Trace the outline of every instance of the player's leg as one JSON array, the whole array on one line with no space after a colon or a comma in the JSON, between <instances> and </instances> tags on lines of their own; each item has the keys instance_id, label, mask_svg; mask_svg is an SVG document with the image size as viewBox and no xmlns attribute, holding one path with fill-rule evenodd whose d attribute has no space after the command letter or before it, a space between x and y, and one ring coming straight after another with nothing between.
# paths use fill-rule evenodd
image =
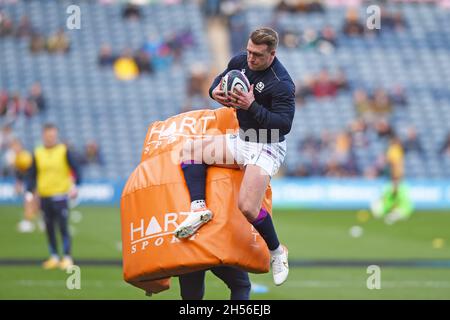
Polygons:
<instances>
[{"instance_id":1,"label":"player's leg","mask_svg":"<svg viewBox=\"0 0 450 320\"><path fill-rule=\"evenodd\" d=\"M35 226L33 222L35 216L34 211L35 213L34 202L34 197L29 197L27 193L24 197L23 205L24 211L23 219L19 222L18 227L19 232L23 233L27 233L32 232L35 230Z\"/></svg>"},{"instance_id":2,"label":"player's leg","mask_svg":"<svg viewBox=\"0 0 450 320\"><path fill-rule=\"evenodd\" d=\"M191 213L177 228L174 233L178 238L186 238L192 235L204 224L211 220L213 213L206 207L206 171L208 165L212 165L231 168L240 168L235 164L233 155L227 147L226 136L222 135L211 138L188 141L184 146L181 157L181 166L188 189L191 202Z\"/></svg>"},{"instance_id":3,"label":"player's leg","mask_svg":"<svg viewBox=\"0 0 450 320\"><path fill-rule=\"evenodd\" d=\"M57 212L58 224L61 235L63 243L63 252L64 256L60 264L61 269L65 270L73 265L73 261L71 255L71 239L69 229L69 214L68 203L67 199L63 199L55 201L53 204L56 214Z\"/></svg>"},{"instance_id":4,"label":"player's leg","mask_svg":"<svg viewBox=\"0 0 450 320\"><path fill-rule=\"evenodd\" d=\"M228 266L220 266L211 268L211 271L218 277L227 285L230 290L230 300L249 300L250 298L251 285L248 274L247 272L243 270L236 267Z\"/></svg>"},{"instance_id":5,"label":"player's leg","mask_svg":"<svg viewBox=\"0 0 450 320\"><path fill-rule=\"evenodd\" d=\"M52 269L58 267L59 263L59 258L57 250L57 245L55 229L55 219L56 219L52 204L52 200L49 198L42 198L41 201L41 208L43 212L47 239L49 249L50 257L43 264L44 269Z\"/></svg>"},{"instance_id":6,"label":"player's leg","mask_svg":"<svg viewBox=\"0 0 450 320\"><path fill-rule=\"evenodd\" d=\"M198 271L185 274L179 276L180 293L183 300L202 300L204 295L205 287L205 270L200 270L202 271Z\"/></svg>"},{"instance_id":7,"label":"player's leg","mask_svg":"<svg viewBox=\"0 0 450 320\"><path fill-rule=\"evenodd\" d=\"M288 265L288 255L287 248L280 244L271 216L262 206L263 199L268 185L270 181L270 177L267 171L256 165L246 165L244 177L241 186L239 197L239 208L248 220L260 234L266 243L271 255L271 265L275 284L280 285L286 280L289 272Z\"/></svg>"}]
</instances>

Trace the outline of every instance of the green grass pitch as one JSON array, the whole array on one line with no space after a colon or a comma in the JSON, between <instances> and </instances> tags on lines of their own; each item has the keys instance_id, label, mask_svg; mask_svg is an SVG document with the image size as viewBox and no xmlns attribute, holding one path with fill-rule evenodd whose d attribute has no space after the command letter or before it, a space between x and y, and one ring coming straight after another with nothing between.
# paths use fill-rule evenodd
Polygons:
<instances>
[{"instance_id":1,"label":"green grass pitch","mask_svg":"<svg viewBox=\"0 0 450 320\"><path fill-rule=\"evenodd\" d=\"M300 262L297 266L292 265L288 281L282 287L274 287L270 274L251 275L253 287L265 289L252 291L251 299L450 299L450 212L416 212L409 221L390 226L371 218L365 213L350 211L277 211L273 215L280 238L289 248L291 262ZM15 229L21 217L21 208L2 206L0 210L0 299L148 299L141 290L124 283L120 266L81 266L81 290L70 290L66 288L66 280L69 275L59 270L44 271L39 265L8 265L7 260L30 259L45 259L47 255L45 236L40 230L30 234L19 234ZM118 208L82 207L74 209L80 213L72 213L71 228L73 235L73 255L75 259L106 260L119 260L121 256L120 247L120 213ZM371 261L408 261L438 261L445 262L440 266L425 265L418 267L381 265L381 289L368 290L366 283L368 278L367 267ZM224 284L211 273L207 273L205 299L228 299L229 291ZM172 277L172 285L170 290L154 295L149 299L179 299L178 280ZM349 231L352 226L360 226L363 231L360 237L352 237ZM307 265L303 262L325 262L330 263Z\"/></svg>"}]
</instances>

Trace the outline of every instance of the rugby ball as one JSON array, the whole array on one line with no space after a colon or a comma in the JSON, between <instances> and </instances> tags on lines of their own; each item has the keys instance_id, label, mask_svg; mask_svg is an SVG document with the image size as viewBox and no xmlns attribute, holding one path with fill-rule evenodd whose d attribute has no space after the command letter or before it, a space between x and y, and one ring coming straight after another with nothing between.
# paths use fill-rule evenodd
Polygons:
<instances>
[{"instance_id":1,"label":"rugby ball","mask_svg":"<svg viewBox=\"0 0 450 320\"><path fill-rule=\"evenodd\" d=\"M245 74L238 70L231 70L222 78L221 85L221 89L224 93L225 97L228 97L228 93L230 92L234 92L238 90L244 91L245 92L249 92L250 88L250 84L249 81L245 75Z\"/></svg>"}]
</instances>

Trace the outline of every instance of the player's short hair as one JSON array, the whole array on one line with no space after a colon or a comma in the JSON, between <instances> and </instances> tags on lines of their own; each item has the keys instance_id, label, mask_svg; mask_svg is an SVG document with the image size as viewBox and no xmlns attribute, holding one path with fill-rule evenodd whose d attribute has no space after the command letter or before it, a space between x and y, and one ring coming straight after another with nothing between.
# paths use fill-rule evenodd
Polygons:
<instances>
[{"instance_id":1,"label":"player's short hair","mask_svg":"<svg viewBox=\"0 0 450 320\"><path fill-rule=\"evenodd\" d=\"M268 46L268 50L271 51L277 48L279 40L278 34L274 29L267 27L263 27L255 30L251 33L250 38L253 43L257 45L261 45L264 44Z\"/></svg>"},{"instance_id":2,"label":"player's short hair","mask_svg":"<svg viewBox=\"0 0 450 320\"><path fill-rule=\"evenodd\" d=\"M54 129L58 130L58 128L55 124L51 123L46 123L43 127L43 131L50 129Z\"/></svg>"}]
</instances>

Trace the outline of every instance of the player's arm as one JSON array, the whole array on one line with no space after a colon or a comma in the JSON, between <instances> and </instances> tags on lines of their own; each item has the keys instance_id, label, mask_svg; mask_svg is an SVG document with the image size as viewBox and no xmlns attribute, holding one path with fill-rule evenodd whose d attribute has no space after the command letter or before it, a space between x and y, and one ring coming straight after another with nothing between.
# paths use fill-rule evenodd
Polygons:
<instances>
[{"instance_id":1,"label":"player's arm","mask_svg":"<svg viewBox=\"0 0 450 320\"><path fill-rule=\"evenodd\" d=\"M232 106L239 106L239 102L242 109L244 109L251 113L256 121L265 129L276 129L280 130L280 135L285 135L290 132L295 111L295 86L292 84L284 82L280 82L275 89L272 98L272 102L271 111L256 102L253 95L253 84L249 92L249 93L240 92L234 93L230 93L233 98L237 100L240 99L237 103L232 103Z\"/></svg>"},{"instance_id":2,"label":"player's arm","mask_svg":"<svg viewBox=\"0 0 450 320\"><path fill-rule=\"evenodd\" d=\"M80 166L78 162L75 158L73 154L68 150L67 149L66 155L67 161L75 177L75 183L69 191L69 198L73 200L77 198L78 196L78 190L77 186L81 183L81 171Z\"/></svg>"},{"instance_id":3,"label":"player's arm","mask_svg":"<svg viewBox=\"0 0 450 320\"><path fill-rule=\"evenodd\" d=\"M81 170L80 165L73 155L73 153L68 150L67 151L66 155L69 166L73 172L75 176L75 184L78 185L81 183Z\"/></svg>"}]
</instances>

